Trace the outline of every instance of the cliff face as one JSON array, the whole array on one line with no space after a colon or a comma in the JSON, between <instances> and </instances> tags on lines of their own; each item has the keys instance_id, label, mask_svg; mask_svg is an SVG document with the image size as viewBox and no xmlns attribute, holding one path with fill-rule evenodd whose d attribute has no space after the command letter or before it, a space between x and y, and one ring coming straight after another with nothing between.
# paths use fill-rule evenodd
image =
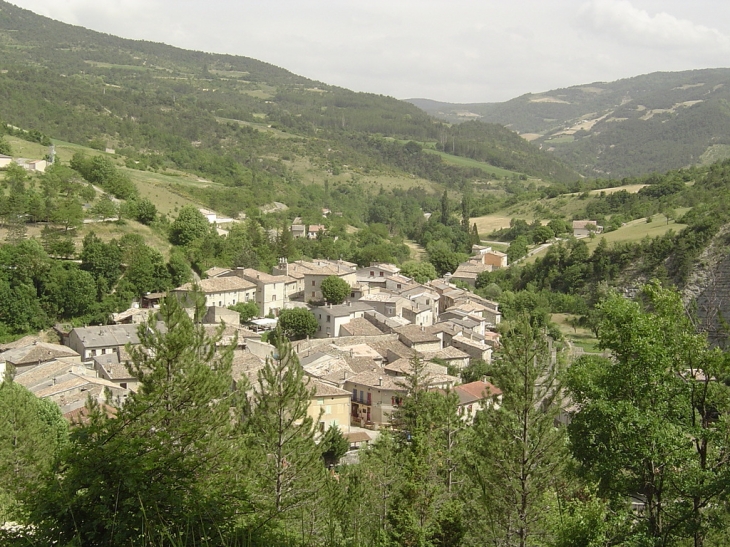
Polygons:
<instances>
[{"instance_id":1,"label":"cliff face","mask_svg":"<svg viewBox=\"0 0 730 547\"><path fill-rule=\"evenodd\" d=\"M727 246L730 241L730 226L725 226L718 234L702 255L683 292L685 303L690 309L694 309L699 330L706 332L709 340L712 345L724 348L730 347L730 251Z\"/></svg>"}]
</instances>

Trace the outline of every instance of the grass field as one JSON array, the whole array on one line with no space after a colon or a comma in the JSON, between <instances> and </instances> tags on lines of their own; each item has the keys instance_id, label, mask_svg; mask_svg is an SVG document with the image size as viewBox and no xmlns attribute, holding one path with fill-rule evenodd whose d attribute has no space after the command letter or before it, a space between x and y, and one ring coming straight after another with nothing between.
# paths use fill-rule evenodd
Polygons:
<instances>
[{"instance_id":1,"label":"grass field","mask_svg":"<svg viewBox=\"0 0 730 547\"><path fill-rule=\"evenodd\" d=\"M602 237L610 244L616 242L634 242L639 241L647 236L651 238L663 235L670 230L678 232L685 228L686 225L670 221L668 225L665 215L657 214L652 218L652 222L647 223L645 218L634 220L614 231L598 235L592 239L588 239L587 243L590 250L595 249ZM679 216L689 209L677 209Z\"/></svg>"},{"instance_id":2,"label":"grass field","mask_svg":"<svg viewBox=\"0 0 730 547\"><path fill-rule=\"evenodd\" d=\"M427 152L436 154L442 157L445 162L462 167L471 168L477 168L492 176L503 178L515 175L519 175L519 173L496 167L484 162L452 155L441 151L424 147L424 151Z\"/></svg>"},{"instance_id":3,"label":"grass field","mask_svg":"<svg viewBox=\"0 0 730 547\"><path fill-rule=\"evenodd\" d=\"M470 219L472 223L476 224L479 234L484 237L493 232L510 226L511 217L500 214L494 214Z\"/></svg>"},{"instance_id":4,"label":"grass field","mask_svg":"<svg viewBox=\"0 0 730 547\"><path fill-rule=\"evenodd\" d=\"M569 323L573 320L577 320L578 316L567 314L551 314L551 321L557 324L563 334L572 344L581 348L586 352L593 353L602 351L598 347L598 341L589 329L581 327L574 327Z\"/></svg>"},{"instance_id":5,"label":"grass field","mask_svg":"<svg viewBox=\"0 0 730 547\"><path fill-rule=\"evenodd\" d=\"M186 205L194 205L199 207L202 205L175 191L175 185L182 184L194 186L206 186L212 183L198 181L196 177L190 175L176 176L159 173L129 169L122 169L128 174L139 190L141 197L150 199L162 214L173 214L182 207Z\"/></svg>"}]
</instances>

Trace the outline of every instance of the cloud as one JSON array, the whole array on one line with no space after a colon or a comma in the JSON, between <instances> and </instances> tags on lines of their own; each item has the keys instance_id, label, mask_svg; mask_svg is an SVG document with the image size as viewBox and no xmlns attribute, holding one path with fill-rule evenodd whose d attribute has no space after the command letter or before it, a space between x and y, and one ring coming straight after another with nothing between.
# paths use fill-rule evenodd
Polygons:
<instances>
[{"instance_id":1,"label":"cloud","mask_svg":"<svg viewBox=\"0 0 730 547\"><path fill-rule=\"evenodd\" d=\"M724 51L730 51L730 37L716 29L695 23L687 19L681 19L663 11L652 15L645 10L636 8L628 0L593 0L584 4L578 12L578 21L590 29L611 37L616 41L643 47L667 49L702 48L718 48Z\"/></svg>"}]
</instances>

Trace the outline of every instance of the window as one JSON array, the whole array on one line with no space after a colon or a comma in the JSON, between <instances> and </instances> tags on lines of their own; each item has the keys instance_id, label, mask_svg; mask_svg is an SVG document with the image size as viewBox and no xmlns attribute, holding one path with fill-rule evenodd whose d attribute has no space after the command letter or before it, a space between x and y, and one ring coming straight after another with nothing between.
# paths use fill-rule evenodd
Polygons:
<instances>
[{"instance_id":1,"label":"window","mask_svg":"<svg viewBox=\"0 0 730 547\"><path fill-rule=\"evenodd\" d=\"M367 394L367 404L370 405L372 404L371 395L371 394L369 391Z\"/></svg>"},{"instance_id":2,"label":"window","mask_svg":"<svg viewBox=\"0 0 730 547\"><path fill-rule=\"evenodd\" d=\"M235 305L236 304L236 300L234 298L232 301L232 305Z\"/></svg>"},{"instance_id":3,"label":"window","mask_svg":"<svg viewBox=\"0 0 730 547\"><path fill-rule=\"evenodd\" d=\"M370 271L370 277L374 277L374 271Z\"/></svg>"},{"instance_id":4,"label":"window","mask_svg":"<svg viewBox=\"0 0 730 547\"><path fill-rule=\"evenodd\" d=\"M276 301L276 295L272 295L272 301Z\"/></svg>"},{"instance_id":5,"label":"window","mask_svg":"<svg viewBox=\"0 0 730 547\"><path fill-rule=\"evenodd\" d=\"M223 303L222 301L219 301L219 307L222 307Z\"/></svg>"},{"instance_id":6,"label":"window","mask_svg":"<svg viewBox=\"0 0 730 547\"><path fill-rule=\"evenodd\" d=\"M379 272L380 277L384 277L384 272L380 271L382 272Z\"/></svg>"},{"instance_id":7,"label":"window","mask_svg":"<svg viewBox=\"0 0 730 547\"><path fill-rule=\"evenodd\" d=\"M401 288L401 284L399 282L397 285L398 290L399 289Z\"/></svg>"},{"instance_id":8,"label":"window","mask_svg":"<svg viewBox=\"0 0 730 547\"><path fill-rule=\"evenodd\" d=\"M364 392L361 390L360 389L359 396L359 400L362 404L364 401Z\"/></svg>"},{"instance_id":9,"label":"window","mask_svg":"<svg viewBox=\"0 0 730 547\"><path fill-rule=\"evenodd\" d=\"M357 389L353 389L352 398L353 401L356 401L357 399Z\"/></svg>"},{"instance_id":10,"label":"window","mask_svg":"<svg viewBox=\"0 0 730 547\"><path fill-rule=\"evenodd\" d=\"M316 293L314 291L311 293L311 297L314 298L315 298Z\"/></svg>"},{"instance_id":11,"label":"window","mask_svg":"<svg viewBox=\"0 0 730 547\"><path fill-rule=\"evenodd\" d=\"M312 280L312 286L316 286L316 281L314 280Z\"/></svg>"},{"instance_id":12,"label":"window","mask_svg":"<svg viewBox=\"0 0 730 547\"><path fill-rule=\"evenodd\" d=\"M328 323L331 322L331 316L327 316L327 319L326 320Z\"/></svg>"}]
</instances>

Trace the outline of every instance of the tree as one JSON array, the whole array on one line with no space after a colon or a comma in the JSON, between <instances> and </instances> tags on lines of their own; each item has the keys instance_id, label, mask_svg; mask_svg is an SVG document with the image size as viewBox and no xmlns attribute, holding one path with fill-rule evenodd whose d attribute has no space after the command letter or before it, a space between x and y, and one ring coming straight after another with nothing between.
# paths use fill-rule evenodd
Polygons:
<instances>
[{"instance_id":1,"label":"tree","mask_svg":"<svg viewBox=\"0 0 730 547\"><path fill-rule=\"evenodd\" d=\"M535 326L526 313L516 321L503 336L503 348L497 355L491 372L493 381L504 393L500 408L489 408L477 413L470 442L472 453L467 466L474 489L470 496L473 501L471 520L476 525L471 531L497 545L534 545L545 532L540 523L548 511L543 497L556 487L564 457L564 432L555 428L555 419L559 410L558 404L561 394L557 366L552 360L549 340L541 328Z\"/></svg>"},{"instance_id":2,"label":"tree","mask_svg":"<svg viewBox=\"0 0 730 547\"><path fill-rule=\"evenodd\" d=\"M462 518L462 507L456 486L460 481L461 441L465 425L457 413L458 398L454 392L445 394L429 389L430 381L426 363L415 356L411 361L411 372L406 377L403 386L406 390L406 396L393 417L394 426L399 430L397 442L401 479L392 494L394 498L388 517L388 535L393 543L399 545L428 545L455 546L461 543L465 530Z\"/></svg>"},{"instance_id":3,"label":"tree","mask_svg":"<svg viewBox=\"0 0 730 547\"><path fill-rule=\"evenodd\" d=\"M533 232L533 242L537 244L545 243L555 235L552 229L548 226L538 226Z\"/></svg>"},{"instance_id":4,"label":"tree","mask_svg":"<svg viewBox=\"0 0 730 547\"><path fill-rule=\"evenodd\" d=\"M346 454L349 449L349 443L337 426L331 426L325 433L320 440L319 445L325 465L330 466L336 465L342 457Z\"/></svg>"},{"instance_id":5,"label":"tree","mask_svg":"<svg viewBox=\"0 0 730 547\"><path fill-rule=\"evenodd\" d=\"M61 544L77 541L85 545L127 545L135 543L156 544L199 545L207 538L225 535L220 523L241 510L246 487L238 478L243 474L238 464L239 441L234 431L237 402L232 392L231 363L233 346L220 348L221 329L210 338L202 326L194 322L173 297L163 301L159 314L166 327L158 330L155 317L139 328L140 345L130 348L129 373L139 379L140 386L111 417L97 405L90 404L90 422L74 429L71 443L60 464L36 498L35 519L44 526L38 531L60 540Z\"/></svg>"},{"instance_id":6,"label":"tree","mask_svg":"<svg viewBox=\"0 0 730 547\"><path fill-rule=\"evenodd\" d=\"M265 365L258 373L258 377L250 403L251 410L246 427L250 441L247 453L249 472L248 478L252 485L251 500L253 509L248 526L257 536L266 531L275 534L285 533L291 521L295 523L301 520L312 504L316 505L317 493L324 470L315 442L315 423L308 411L313 392L305 383L305 374L289 343L278 329L274 334L275 353L267 359Z\"/></svg>"},{"instance_id":7,"label":"tree","mask_svg":"<svg viewBox=\"0 0 730 547\"><path fill-rule=\"evenodd\" d=\"M418 283L425 283L438 277L436 270L432 263L427 262L408 261L401 266L401 274L414 279Z\"/></svg>"},{"instance_id":8,"label":"tree","mask_svg":"<svg viewBox=\"0 0 730 547\"><path fill-rule=\"evenodd\" d=\"M136 220L143 224L148 225L155 221L157 217L157 209L153 202L147 198L143 198L136 203Z\"/></svg>"},{"instance_id":9,"label":"tree","mask_svg":"<svg viewBox=\"0 0 730 547\"><path fill-rule=\"evenodd\" d=\"M100 220L104 220L113 219L119 215L119 206L115 203L110 195L105 193L99 199L92 209L92 213Z\"/></svg>"},{"instance_id":10,"label":"tree","mask_svg":"<svg viewBox=\"0 0 730 547\"><path fill-rule=\"evenodd\" d=\"M528 251L528 242L525 236L518 236L510 245L507 251L508 259L510 263L514 262L519 259L527 255Z\"/></svg>"},{"instance_id":11,"label":"tree","mask_svg":"<svg viewBox=\"0 0 730 547\"><path fill-rule=\"evenodd\" d=\"M448 193L445 189L441 199L440 205L441 207L441 215L440 219L440 223L447 226L450 214L450 206L448 197Z\"/></svg>"},{"instance_id":12,"label":"tree","mask_svg":"<svg viewBox=\"0 0 730 547\"><path fill-rule=\"evenodd\" d=\"M204 236L208 231L210 226L208 220L198 209L191 205L187 205L182 207L176 219L172 224L170 231L170 240L172 244L184 246L188 245L195 240Z\"/></svg>"},{"instance_id":13,"label":"tree","mask_svg":"<svg viewBox=\"0 0 730 547\"><path fill-rule=\"evenodd\" d=\"M321 283L321 291L325 300L329 303L336 305L343 303L351 293L351 287L345 280L338 276L332 275L324 279Z\"/></svg>"},{"instance_id":14,"label":"tree","mask_svg":"<svg viewBox=\"0 0 730 547\"><path fill-rule=\"evenodd\" d=\"M6 155L8 156L12 156L12 148L10 144L5 140L1 138L0 139L0 154Z\"/></svg>"},{"instance_id":15,"label":"tree","mask_svg":"<svg viewBox=\"0 0 730 547\"><path fill-rule=\"evenodd\" d=\"M240 322L245 323L258 316L260 311L257 305L254 301L250 301L246 302L240 302L227 308L239 313L240 317Z\"/></svg>"},{"instance_id":16,"label":"tree","mask_svg":"<svg viewBox=\"0 0 730 547\"><path fill-rule=\"evenodd\" d=\"M25 388L13 381L9 365L4 380L0 385L0 415L4 417L0 422L0 521L16 520L24 523L27 517L23 500L31 500L35 495L43 475L51 469L54 459L68 441L68 426L57 405L47 399L40 399Z\"/></svg>"},{"instance_id":17,"label":"tree","mask_svg":"<svg viewBox=\"0 0 730 547\"><path fill-rule=\"evenodd\" d=\"M442 240L438 240L430 243L426 247L428 255L429 261L434 267L437 273L442 276L446 273L453 273L462 261L466 260L467 256L463 253L459 253L452 250L451 246L447 242Z\"/></svg>"},{"instance_id":18,"label":"tree","mask_svg":"<svg viewBox=\"0 0 730 547\"><path fill-rule=\"evenodd\" d=\"M319 325L314 315L307 308L295 308L291 309L285 309L281 311L278 320L278 325L284 335L290 339L295 340L307 337L313 335L317 330Z\"/></svg>"},{"instance_id":19,"label":"tree","mask_svg":"<svg viewBox=\"0 0 730 547\"><path fill-rule=\"evenodd\" d=\"M612 359L582 358L569 369L567 383L571 396L580 408L568 428L571 448L582 476L597 482L600 495L617 507L625 507L628 498L641 499L643 511L628 515L624 532L653 545L674 545L690 538L696 547L703 545L706 535L716 522L718 500L724 497L730 487L727 477L730 469L726 451L730 437L730 429L724 417L730 410L730 390L719 378L727 378L730 367L728 356L717 349L710 349L705 336L696 333L678 294L653 282L642 288L643 302L630 301L613 292L598 305L595 327L601 348L611 351Z\"/></svg>"}]
</instances>

